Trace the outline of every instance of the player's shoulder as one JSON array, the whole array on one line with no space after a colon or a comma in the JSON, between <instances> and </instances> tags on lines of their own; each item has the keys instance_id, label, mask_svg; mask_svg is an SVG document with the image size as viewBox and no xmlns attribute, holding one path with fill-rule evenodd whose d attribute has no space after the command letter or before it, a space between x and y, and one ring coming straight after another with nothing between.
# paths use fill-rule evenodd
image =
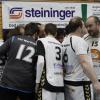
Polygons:
<instances>
[{"instance_id":1,"label":"player's shoulder","mask_svg":"<svg viewBox=\"0 0 100 100\"><path fill-rule=\"evenodd\" d=\"M78 36L72 36L72 40L74 41L81 42L79 41L84 41L84 39Z\"/></svg>"},{"instance_id":2,"label":"player's shoulder","mask_svg":"<svg viewBox=\"0 0 100 100\"><path fill-rule=\"evenodd\" d=\"M49 41L52 41L57 40L51 37L47 36L43 38L39 38L37 41L45 42L45 43Z\"/></svg>"},{"instance_id":3,"label":"player's shoulder","mask_svg":"<svg viewBox=\"0 0 100 100\"><path fill-rule=\"evenodd\" d=\"M72 35L70 35L66 37L65 38L62 44L68 43L70 40L70 42L74 42L75 43L80 41L84 41L84 39L78 36Z\"/></svg>"},{"instance_id":4,"label":"player's shoulder","mask_svg":"<svg viewBox=\"0 0 100 100\"><path fill-rule=\"evenodd\" d=\"M87 45L86 41L82 38L78 36L74 36L73 35L72 40L73 45Z\"/></svg>"},{"instance_id":5,"label":"player's shoulder","mask_svg":"<svg viewBox=\"0 0 100 100\"><path fill-rule=\"evenodd\" d=\"M86 40L91 39L91 37L88 33L86 34L82 37L85 41Z\"/></svg>"},{"instance_id":6,"label":"player's shoulder","mask_svg":"<svg viewBox=\"0 0 100 100\"><path fill-rule=\"evenodd\" d=\"M63 41L62 44L67 43L71 36L70 34L65 36Z\"/></svg>"},{"instance_id":7,"label":"player's shoulder","mask_svg":"<svg viewBox=\"0 0 100 100\"><path fill-rule=\"evenodd\" d=\"M38 38L37 42L38 41L43 41L47 39L45 38Z\"/></svg>"}]
</instances>

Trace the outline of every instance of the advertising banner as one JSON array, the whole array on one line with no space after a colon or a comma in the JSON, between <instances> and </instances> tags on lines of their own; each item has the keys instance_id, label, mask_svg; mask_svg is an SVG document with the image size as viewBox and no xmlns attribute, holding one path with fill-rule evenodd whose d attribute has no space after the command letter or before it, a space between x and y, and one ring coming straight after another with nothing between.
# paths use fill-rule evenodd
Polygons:
<instances>
[{"instance_id":1,"label":"advertising banner","mask_svg":"<svg viewBox=\"0 0 100 100\"><path fill-rule=\"evenodd\" d=\"M82 17L81 4L79 3L64 3L58 2L60 3L52 2L19 2L7 1L3 1L2 4L2 15L3 25L3 29L9 29L13 28L18 25L21 24L26 24L30 22L37 22L45 24L48 23L52 23L57 24L58 27L65 27L66 23L67 25L69 21L72 17L77 16L78 16Z\"/></svg>"},{"instance_id":2,"label":"advertising banner","mask_svg":"<svg viewBox=\"0 0 100 100\"><path fill-rule=\"evenodd\" d=\"M92 4L87 4L88 7L87 12L87 17L92 16L90 15L97 16L100 18L100 3L96 4L98 3L90 3Z\"/></svg>"}]
</instances>

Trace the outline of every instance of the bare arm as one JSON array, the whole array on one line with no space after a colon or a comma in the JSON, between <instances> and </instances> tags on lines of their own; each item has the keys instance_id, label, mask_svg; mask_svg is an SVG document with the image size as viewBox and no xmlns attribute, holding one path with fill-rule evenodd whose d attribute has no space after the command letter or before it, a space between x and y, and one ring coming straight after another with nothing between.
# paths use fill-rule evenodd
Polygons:
<instances>
[{"instance_id":1,"label":"bare arm","mask_svg":"<svg viewBox=\"0 0 100 100\"><path fill-rule=\"evenodd\" d=\"M40 79L42 74L44 63L44 57L42 56L38 56L37 66L36 75L36 83L40 83Z\"/></svg>"},{"instance_id":2,"label":"bare arm","mask_svg":"<svg viewBox=\"0 0 100 100\"><path fill-rule=\"evenodd\" d=\"M93 66L91 58L87 57L89 56L85 54L81 54L79 55L80 63L82 66L84 72L87 76L92 82L95 89L100 92L100 83L99 83L96 75L95 70L93 67Z\"/></svg>"},{"instance_id":3,"label":"bare arm","mask_svg":"<svg viewBox=\"0 0 100 100\"><path fill-rule=\"evenodd\" d=\"M38 90L41 77L43 69L44 63L44 57L40 55L38 57L36 72L36 84L35 91L37 94L37 90Z\"/></svg>"}]
</instances>

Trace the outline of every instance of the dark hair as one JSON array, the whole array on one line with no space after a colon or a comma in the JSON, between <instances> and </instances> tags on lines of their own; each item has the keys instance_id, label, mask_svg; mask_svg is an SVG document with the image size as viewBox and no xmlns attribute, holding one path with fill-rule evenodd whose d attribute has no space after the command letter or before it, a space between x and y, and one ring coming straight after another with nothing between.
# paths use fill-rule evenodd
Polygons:
<instances>
[{"instance_id":1,"label":"dark hair","mask_svg":"<svg viewBox=\"0 0 100 100\"><path fill-rule=\"evenodd\" d=\"M13 36L22 35L22 33L20 31L20 26L19 25L13 29L10 29L8 35L7 33L7 38L5 39L7 39Z\"/></svg>"},{"instance_id":2,"label":"dark hair","mask_svg":"<svg viewBox=\"0 0 100 100\"><path fill-rule=\"evenodd\" d=\"M66 35L70 34L72 30L71 29L69 25L68 24L65 28L65 33Z\"/></svg>"},{"instance_id":3,"label":"dark hair","mask_svg":"<svg viewBox=\"0 0 100 100\"><path fill-rule=\"evenodd\" d=\"M61 35L65 36L65 30L62 28L57 28L57 35L55 36L63 36Z\"/></svg>"},{"instance_id":4,"label":"dark hair","mask_svg":"<svg viewBox=\"0 0 100 100\"><path fill-rule=\"evenodd\" d=\"M55 36L57 32L57 28L55 24L49 23L45 25L45 30L46 34L50 34L54 36Z\"/></svg>"},{"instance_id":5,"label":"dark hair","mask_svg":"<svg viewBox=\"0 0 100 100\"><path fill-rule=\"evenodd\" d=\"M38 30L37 24L32 22L30 23L28 23L25 27L25 35L30 35L31 36L35 34Z\"/></svg>"},{"instance_id":6,"label":"dark hair","mask_svg":"<svg viewBox=\"0 0 100 100\"><path fill-rule=\"evenodd\" d=\"M37 27L38 27L37 34L39 34L40 30L39 31L39 26L41 26L41 23L36 23Z\"/></svg>"},{"instance_id":7,"label":"dark hair","mask_svg":"<svg viewBox=\"0 0 100 100\"><path fill-rule=\"evenodd\" d=\"M82 18L78 17L76 17L72 18L69 22L69 23L66 27L66 32L68 28L68 34L72 32L74 32L78 29L77 28L81 27L81 29L83 24L82 23Z\"/></svg>"}]
</instances>

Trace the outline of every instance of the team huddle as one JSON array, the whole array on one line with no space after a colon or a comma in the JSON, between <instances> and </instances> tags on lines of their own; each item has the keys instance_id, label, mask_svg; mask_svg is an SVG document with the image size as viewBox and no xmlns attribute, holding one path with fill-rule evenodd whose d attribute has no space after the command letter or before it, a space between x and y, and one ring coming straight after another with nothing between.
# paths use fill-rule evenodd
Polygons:
<instances>
[{"instance_id":1,"label":"team huddle","mask_svg":"<svg viewBox=\"0 0 100 100\"><path fill-rule=\"evenodd\" d=\"M98 17L94 16L89 16L85 24L82 19L83 18L78 17L74 17L70 19L69 23L63 31L59 31L57 30L57 26L55 24L49 23L44 26L43 26L39 23L34 23L32 22L28 24L24 27L24 31L18 30L18 27L16 28L17 30L15 30L11 31L12 35L7 37L9 37L0 47L0 58L6 58L5 64L3 66L0 82L0 100L100 100L100 81L99 83L100 75L100 49L99 45L100 45L99 41L100 35L100 21ZM64 32L66 33L65 38L64 36Z\"/></svg>"}]
</instances>

